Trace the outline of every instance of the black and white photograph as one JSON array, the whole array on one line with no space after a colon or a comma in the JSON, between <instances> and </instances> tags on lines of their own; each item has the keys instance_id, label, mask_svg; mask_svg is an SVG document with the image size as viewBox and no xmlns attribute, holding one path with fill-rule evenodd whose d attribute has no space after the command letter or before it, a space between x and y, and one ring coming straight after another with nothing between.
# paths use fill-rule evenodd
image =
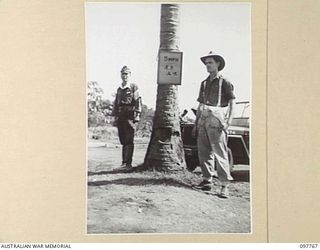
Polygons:
<instances>
[{"instance_id":1,"label":"black and white photograph","mask_svg":"<svg viewBox=\"0 0 320 250\"><path fill-rule=\"evenodd\" d=\"M181 1L154 1L64 0L54 1L32 0L24 1L2 0L0 4L0 56L1 132L0 246L7 249L36 248L63 248L82 249L89 245L94 249L117 248L157 248L173 246L177 249L205 248L224 249L261 245L265 248L281 247L282 248L319 248L320 206L319 197L320 183L319 151L320 125L317 93L320 93L320 31L320 0Z\"/></svg>"},{"instance_id":2,"label":"black and white photograph","mask_svg":"<svg viewBox=\"0 0 320 250\"><path fill-rule=\"evenodd\" d=\"M252 173L257 166L251 166L250 152L251 108L252 71L251 24L251 3L229 3L183 3L85 2L85 14L87 131L86 230L86 234L178 234L182 233L199 234L252 234Z\"/></svg>"}]
</instances>

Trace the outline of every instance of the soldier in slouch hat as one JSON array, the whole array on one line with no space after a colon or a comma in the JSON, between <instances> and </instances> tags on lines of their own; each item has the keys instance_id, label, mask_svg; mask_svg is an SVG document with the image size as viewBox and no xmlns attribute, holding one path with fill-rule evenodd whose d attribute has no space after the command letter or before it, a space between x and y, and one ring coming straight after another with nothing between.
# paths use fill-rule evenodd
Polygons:
<instances>
[{"instance_id":1,"label":"soldier in slouch hat","mask_svg":"<svg viewBox=\"0 0 320 250\"><path fill-rule=\"evenodd\" d=\"M235 97L233 91L233 85L218 73L225 67L225 61L223 57L211 52L209 54L200 58L205 65L209 75L205 80L201 82L198 100L199 104L196 115L196 122L193 131L193 135L197 137L198 155L203 177L203 181L199 184L192 187L204 191L210 191L212 187L212 176L218 175L218 177L221 182L221 189L219 195L224 198L228 198L228 182L233 179L230 173L230 170L227 147L227 130L232 121L233 113L233 105Z\"/></svg>"}]
</instances>

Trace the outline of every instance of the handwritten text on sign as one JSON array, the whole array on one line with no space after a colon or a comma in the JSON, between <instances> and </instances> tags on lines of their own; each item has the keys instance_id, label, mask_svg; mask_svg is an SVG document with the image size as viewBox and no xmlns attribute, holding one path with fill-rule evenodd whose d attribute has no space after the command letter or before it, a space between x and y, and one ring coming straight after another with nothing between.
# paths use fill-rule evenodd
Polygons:
<instances>
[{"instance_id":1,"label":"handwritten text on sign","mask_svg":"<svg viewBox=\"0 0 320 250\"><path fill-rule=\"evenodd\" d=\"M182 62L182 52L174 52L160 51L159 55L158 72L158 84L174 84L179 85L181 84Z\"/></svg>"}]
</instances>

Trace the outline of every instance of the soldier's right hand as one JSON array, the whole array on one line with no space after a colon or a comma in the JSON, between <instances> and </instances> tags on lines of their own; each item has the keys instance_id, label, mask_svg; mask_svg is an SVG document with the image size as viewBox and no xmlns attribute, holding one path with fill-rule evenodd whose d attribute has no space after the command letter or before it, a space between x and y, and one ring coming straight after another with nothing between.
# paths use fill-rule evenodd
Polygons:
<instances>
[{"instance_id":1,"label":"soldier's right hand","mask_svg":"<svg viewBox=\"0 0 320 250\"><path fill-rule=\"evenodd\" d=\"M134 112L134 115L133 122L136 123L140 121L140 112Z\"/></svg>"}]
</instances>

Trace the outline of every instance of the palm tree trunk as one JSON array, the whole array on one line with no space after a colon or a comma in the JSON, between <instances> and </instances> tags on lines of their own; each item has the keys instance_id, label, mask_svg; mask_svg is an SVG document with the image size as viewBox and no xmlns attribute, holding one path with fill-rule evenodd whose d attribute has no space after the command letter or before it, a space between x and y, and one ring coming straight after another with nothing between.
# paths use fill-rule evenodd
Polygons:
<instances>
[{"instance_id":1,"label":"palm tree trunk","mask_svg":"<svg viewBox=\"0 0 320 250\"><path fill-rule=\"evenodd\" d=\"M180 126L178 100L178 86L169 83L158 85L157 92L156 108L151 138L145 158L144 165L145 168L161 171L175 171L185 169L185 161ZM178 51L179 39L178 33L179 25L179 5L173 4L161 4L161 20L160 43L160 51Z\"/></svg>"}]
</instances>

